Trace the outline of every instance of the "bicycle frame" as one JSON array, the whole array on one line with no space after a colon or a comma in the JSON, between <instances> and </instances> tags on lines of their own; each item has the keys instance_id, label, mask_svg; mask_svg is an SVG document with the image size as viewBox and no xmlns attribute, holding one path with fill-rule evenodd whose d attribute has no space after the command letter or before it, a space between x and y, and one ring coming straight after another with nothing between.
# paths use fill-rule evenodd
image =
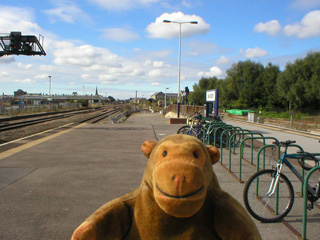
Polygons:
<instances>
[{"instance_id":1,"label":"bicycle frame","mask_svg":"<svg viewBox=\"0 0 320 240\"><path fill-rule=\"evenodd\" d=\"M299 180L302 183L304 183L304 179L302 176L287 159L288 158L298 159L301 158L301 155L293 154L286 154L287 148L283 154L281 159L279 159L279 163L277 165L275 179L271 182L269 190L267 193L267 197L268 197L272 196L275 192L278 185L278 183L279 179L283 164L285 164ZM316 196L316 190L314 190L308 183L308 191L314 196Z\"/></svg>"}]
</instances>

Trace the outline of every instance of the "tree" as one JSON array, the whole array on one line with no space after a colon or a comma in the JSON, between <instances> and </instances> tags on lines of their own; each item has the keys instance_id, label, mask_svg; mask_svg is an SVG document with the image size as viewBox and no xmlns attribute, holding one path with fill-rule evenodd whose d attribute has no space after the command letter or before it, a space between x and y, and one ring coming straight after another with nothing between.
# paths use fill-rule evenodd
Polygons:
<instances>
[{"instance_id":1,"label":"tree","mask_svg":"<svg viewBox=\"0 0 320 240\"><path fill-rule=\"evenodd\" d=\"M268 64L264 69L264 71L261 77L261 79L263 83L262 93L261 106L264 107L273 109L276 108L281 108L285 106L283 100L283 99L279 94L279 92L277 86L277 81L278 77L281 72L278 65L272 65L272 63L268 63Z\"/></svg>"},{"instance_id":2,"label":"tree","mask_svg":"<svg viewBox=\"0 0 320 240\"><path fill-rule=\"evenodd\" d=\"M225 93L226 98L229 100L229 107L237 107L241 108L252 107L258 107L261 103L262 94L261 90L263 85L262 76L263 71L264 73L264 68L262 64L253 62L250 60L244 61L246 62L241 61L236 64L233 64L230 69L227 70Z\"/></svg>"},{"instance_id":3,"label":"tree","mask_svg":"<svg viewBox=\"0 0 320 240\"><path fill-rule=\"evenodd\" d=\"M193 87L193 92L190 93L189 98L189 102L191 102L197 105L201 105L205 104L206 100L206 90L209 90L216 89L218 79L215 77L207 78L203 77L199 80L198 84L194 84Z\"/></svg>"},{"instance_id":4,"label":"tree","mask_svg":"<svg viewBox=\"0 0 320 240\"><path fill-rule=\"evenodd\" d=\"M115 97L109 96L108 97L108 102L112 103L116 101L114 98Z\"/></svg>"},{"instance_id":5,"label":"tree","mask_svg":"<svg viewBox=\"0 0 320 240\"><path fill-rule=\"evenodd\" d=\"M297 110L320 110L320 52L315 53L310 53L303 59L298 59L293 63L287 63L285 70L280 74L277 82L279 90L279 94L284 97L288 105L289 101Z\"/></svg>"}]
</instances>

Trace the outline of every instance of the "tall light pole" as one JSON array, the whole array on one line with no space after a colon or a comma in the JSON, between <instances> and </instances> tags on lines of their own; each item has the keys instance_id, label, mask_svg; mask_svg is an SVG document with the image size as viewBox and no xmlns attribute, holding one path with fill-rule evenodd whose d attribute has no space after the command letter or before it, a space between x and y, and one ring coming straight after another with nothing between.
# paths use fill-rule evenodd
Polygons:
<instances>
[{"instance_id":1,"label":"tall light pole","mask_svg":"<svg viewBox=\"0 0 320 240\"><path fill-rule=\"evenodd\" d=\"M177 21L163 20L163 23L175 23L179 24L179 51L178 68L178 94L177 103L178 107L177 112L177 116L179 119L180 115L180 105L181 99L180 82L180 77L181 59L181 25L184 24L198 24L198 22L196 21L191 21L183 22Z\"/></svg>"},{"instance_id":2,"label":"tall light pole","mask_svg":"<svg viewBox=\"0 0 320 240\"><path fill-rule=\"evenodd\" d=\"M168 89L170 88L165 88L165 111L167 107L167 89Z\"/></svg>"},{"instance_id":3,"label":"tall light pole","mask_svg":"<svg viewBox=\"0 0 320 240\"><path fill-rule=\"evenodd\" d=\"M49 95L51 98L51 80L52 76L48 76L49 80Z\"/></svg>"},{"instance_id":4,"label":"tall light pole","mask_svg":"<svg viewBox=\"0 0 320 240\"><path fill-rule=\"evenodd\" d=\"M51 94L51 80L52 76L48 76L49 80L49 97L48 99L49 103L49 107L51 111L51 103L52 99Z\"/></svg>"}]
</instances>

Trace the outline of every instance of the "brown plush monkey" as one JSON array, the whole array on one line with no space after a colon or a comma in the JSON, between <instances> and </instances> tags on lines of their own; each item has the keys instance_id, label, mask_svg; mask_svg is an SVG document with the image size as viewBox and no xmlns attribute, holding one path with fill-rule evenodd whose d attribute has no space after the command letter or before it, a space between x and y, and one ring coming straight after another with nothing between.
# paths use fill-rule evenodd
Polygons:
<instances>
[{"instance_id":1,"label":"brown plush monkey","mask_svg":"<svg viewBox=\"0 0 320 240\"><path fill-rule=\"evenodd\" d=\"M73 234L72 240L88 240L141 239L152 240L161 239L166 240L175 239L226 239L231 240L244 239L253 240L262 238L251 218L240 204L232 197L221 189L212 168L212 164L216 163L219 159L219 152L217 148L212 146L204 146L201 141L193 137L185 135L169 135L159 142L153 141L145 141L142 146L142 151L149 160L140 186L134 191L105 204L80 225Z\"/></svg>"}]
</instances>

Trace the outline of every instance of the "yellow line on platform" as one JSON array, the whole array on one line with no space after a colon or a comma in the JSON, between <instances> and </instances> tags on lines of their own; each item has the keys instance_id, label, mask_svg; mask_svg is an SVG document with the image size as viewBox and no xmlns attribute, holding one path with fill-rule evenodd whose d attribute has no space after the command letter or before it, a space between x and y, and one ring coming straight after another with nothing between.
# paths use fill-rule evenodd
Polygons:
<instances>
[{"instance_id":1,"label":"yellow line on platform","mask_svg":"<svg viewBox=\"0 0 320 240\"><path fill-rule=\"evenodd\" d=\"M12 155L27 149L52 139L64 134L73 130L80 127L87 125L87 123L82 123L72 128L59 132L43 138L36 140L30 142L22 145L18 147L8 150L2 153L0 153L0 160L1 160Z\"/></svg>"}]
</instances>

